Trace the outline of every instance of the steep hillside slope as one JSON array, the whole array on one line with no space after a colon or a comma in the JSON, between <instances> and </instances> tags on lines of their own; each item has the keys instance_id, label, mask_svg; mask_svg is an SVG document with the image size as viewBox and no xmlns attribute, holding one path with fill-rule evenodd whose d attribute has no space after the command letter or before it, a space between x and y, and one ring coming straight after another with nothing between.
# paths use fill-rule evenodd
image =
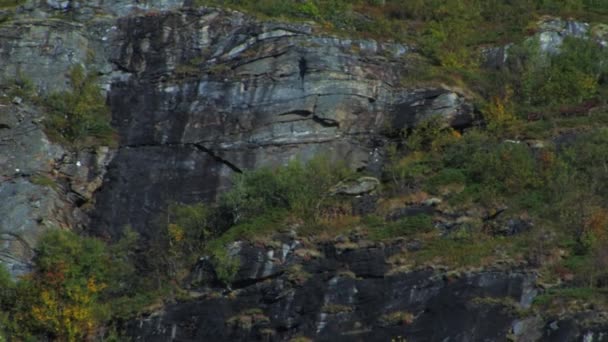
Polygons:
<instances>
[{"instance_id":1,"label":"steep hillside slope","mask_svg":"<svg viewBox=\"0 0 608 342\"><path fill-rule=\"evenodd\" d=\"M606 25L539 15L561 12L543 8L527 16L510 7L521 19L482 21L500 32L471 38L471 28L461 21L490 15L486 7L469 19L456 8L403 8L392 2L361 1L349 7L339 0L331 11L318 1L293 2L281 18L251 2L235 2L243 12L212 6L213 1L27 1L1 2L0 23L0 259L11 277L0 274L0 331L17 340L126 339L140 341L411 341L602 340L606 338L607 284L606 152ZM602 15L601 9L585 3L567 11ZM529 26L507 35L520 20Z\"/></svg>"}]
</instances>

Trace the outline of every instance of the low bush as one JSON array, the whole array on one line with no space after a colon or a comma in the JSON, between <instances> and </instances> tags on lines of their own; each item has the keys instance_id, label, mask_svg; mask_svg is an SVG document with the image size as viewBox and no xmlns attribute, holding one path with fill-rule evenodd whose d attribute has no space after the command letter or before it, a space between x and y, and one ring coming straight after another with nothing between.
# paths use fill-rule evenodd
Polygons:
<instances>
[{"instance_id":1,"label":"low bush","mask_svg":"<svg viewBox=\"0 0 608 342\"><path fill-rule=\"evenodd\" d=\"M562 309L564 304L569 301L575 301L587 303L605 304L608 297L608 293L600 289L589 287L564 287L560 288L555 288L549 289L535 298L533 304L545 312L557 305L559 309ZM568 308L571 310L574 308L570 307Z\"/></svg>"},{"instance_id":2,"label":"low bush","mask_svg":"<svg viewBox=\"0 0 608 342\"><path fill-rule=\"evenodd\" d=\"M394 222L385 222L376 218L367 218L365 222L368 223L368 237L373 240L385 240L400 237L408 236L431 231L433 228L432 217L424 214L404 218Z\"/></svg>"},{"instance_id":3,"label":"low bush","mask_svg":"<svg viewBox=\"0 0 608 342\"><path fill-rule=\"evenodd\" d=\"M448 168L444 168L440 170L426 181L426 190L432 193L436 193L440 192L440 188L452 185L465 185L467 180L465 174L463 170L457 169Z\"/></svg>"},{"instance_id":4,"label":"low bush","mask_svg":"<svg viewBox=\"0 0 608 342\"><path fill-rule=\"evenodd\" d=\"M542 107L569 104L577 104L597 96L602 78L608 70L602 61L608 59L608 53L594 41L585 39L566 37L558 53L547 56L532 44L529 50L526 66L522 76L522 85L520 94L525 103L534 107Z\"/></svg>"},{"instance_id":5,"label":"low bush","mask_svg":"<svg viewBox=\"0 0 608 342\"><path fill-rule=\"evenodd\" d=\"M409 257L414 261L415 265L421 266L430 263L443 265L455 269L470 267L478 267L491 265L498 260L502 260L506 258L510 260L521 260L524 254L529 250L530 242L530 236L524 234L516 237L508 238L490 236L479 232L473 231L465 232L461 230L462 234L456 234L453 236L441 238L437 238L427 241L421 250L410 254Z\"/></svg>"},{"instance_id":6,"label":"low bush","mask_svg":"<svg viewBox=\"0 0 608 342\"><path fill-rule=\"evenodd\" d=\"M339 162L334 163L323 157L317 157L304 164L298 161L291 162L284 167L273 169L265 168L241 174L235 176L233 188L220 199L220 207L230 214L234 224L245 222L263 214L268 211L279 209L288 209L291 214L305 221L316 220L319 207L329 194L329 189L340 181L350 176L351 173L345 165Z\"/></svg>"},{"instance_id":7,"label":"low bush","mask_svg":"<svg viewBox=\"0 0 608 342\"><path fill-rule=\"evenodd\" d=\"M96 75L89 73L88 75L81 66L76 66L70 72L69 76L72 87L72 91L65 91L51 94L42 101L48 112L45 122L46 130L50 137L64 143L79 147L84 147L93 145L115 145L115 134L110 124L110 112L105 100L97 83Z\"/></svg>"}]
</instances>

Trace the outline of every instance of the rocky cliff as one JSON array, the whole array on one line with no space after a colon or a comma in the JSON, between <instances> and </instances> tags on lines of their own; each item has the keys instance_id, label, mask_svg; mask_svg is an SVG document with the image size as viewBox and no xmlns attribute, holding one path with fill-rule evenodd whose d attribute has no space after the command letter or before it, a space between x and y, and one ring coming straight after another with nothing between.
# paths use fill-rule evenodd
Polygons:
<instances>
[{"instance_id":1,"label":"rocky cliff","mask_svg":"<svg viewBox=\"0 0 608 342\"><path fill-rule=\"evenodd\" d=\"M443 341L447 339L459 341L491 341L504 340L508 335L519 339L523 336L539 337L543 334L538 322L521 321L516 312L528 308L536 292L534 275L520 270L491 270L459 274L430 270L394 272L386 261L406 246L398 244L387 246L365 245L346 247L342 244L327 244L314 251L308 250L298 241L288 241L278 249L260 249L250 245L238 245L243 264L228 297L215 292L191 290L200 298L184 304L173 305L158 313L133 324L131 328L142 341L171 339L183 341L211 340L224 341L246 341L257 340L280 341L306 336L321 341L389 341L400 338L410 341ZM210 280L209 274L199 269L201 279Z\"/></svg>"},{"instance_id":2,"label":"rocky cliff","mask_svg":"<svg viewBox=\"0 0 608 342\"><path fill-rule=\"evenodd\" d=\"M282 165L293 159L307 160L320 153L374 176L381 174L388 140L399 130L411 129L428 116L440 114L445 124L460 129L472 126L478 118L466 92L441 85L417 86L407 83L408 76L416 71L418 54L414 46L327 35L311 24L262 21L239 12L210 8L196 8L178 1L29 1L11 10L11 19L0 24L0 80L4 87L0 116L0 239L0 259L15 276L27 272L36 241L45 230L72 227L101 237L118 238L127 225L149 238L154 232L155 220L170 202L193 203L213 200L230 186L231 175L250 169ZM442 269L402 270L390 260L412 246L403 241L388 245L356 239L308 243L297 236L281 237L279 247L257 246L242 241L230 247L242 264L230 290L221 285L204 257L190 278L188 301L172 304L153 314L128 324L128 332L136 341L211 341L288 340L302 335L319 340L497 341L512 338L519 340L569 340L575 336L602 340L600 318L547 322L536 317L520 319L538 291L535 273L521 265L453 272ZM66 75L73 65L83 65L91 72L98 74L112 112L112 124L118 135L118 146L75 149L50 140L42 127L44 111L37 102L10 91L30 81L37 95L70 88ZM497 65L506 60L505 49L490 50L488 64Z\"/></svg>"},{"instance_id":3,"label":"rocky cliff","mask_svg":"<svg viewBox=\"0 0 608 342\"><path fill-rule=\"evenodd\" d=\"M412 52L410 47L398 44L382 44L369 40L346 39L314 34L311 25L259 22L240 13L211 9L180 9L172 4L142 6L126 4L50 2L46 4L29 3L17 9L16 19L3 25L2 51L4 60L0 74L6 84L25 79L32 82L37 92L42 94L69 88L66 75L71 66L81 64L101 75L102 87L107 90L114 123L120 136L120 142L94 210L95 228L101 233L115 232L130 224L144 234L152 216L170 200L188 203L210 199L227 186L231 173L267 165L279 165L293 158L308 159L319 151L333 158L346 159L353 168L365 168L377 173L381 166L384 135L405 127L412 127L422 118L439 113L455 126L465 126L473 122L472 109L462 94L443 88L406 88L401 81L411 70L405 61ZM8 148L6 154L22 160L4 164L7 178L15 172L30 175L33 171L20 164L36 153L22 154ZM66 154L47 151L62 148L55 143L40 153L49 161L65 160ZM42 126L35 113L20 119L39 132ZM6 122L7 137L27 128L11 126ZM104 161L104 152L92 151L98 161ZM72 163L85 158L72 155L68 157ZM52 171L36 166L43 174ZM92 200L90 190L84 201ZM173 11L159 12L172 7Z\"/></svg>"},{"instance_id":4,"label":"rocky cliff","mask_svg":"<svg viewBox=\"0 0 608 342\"><path fill-rule=\"evenodd\" d=\"M472 122L472 109L461 95L444 88L407 89L400 82L409 69L403 58L412 51L406 46L315 35L311 26L303 25L259 22L241 14L210 9L194 9L160 14L120 19L113 39L114 51L112 59L115 66L130 77L113 82L109 95L115 125L121 137L120 147L107 177L115 181L106 183L98 198L98 228L108 232L128 224L144 232L151 213L157 212L168 199L187 203L212 199L227 186L231 174L242 170L283 164L294 158L306 160L319 153L326 153L329 158L346 160L352 167L378 171L381 165L384 136L390 128L412 127L420 119L439 112L455 125L466 125ZM148 166L143 169L136 167L144 161Z\"/></svg>"}]
</instances>

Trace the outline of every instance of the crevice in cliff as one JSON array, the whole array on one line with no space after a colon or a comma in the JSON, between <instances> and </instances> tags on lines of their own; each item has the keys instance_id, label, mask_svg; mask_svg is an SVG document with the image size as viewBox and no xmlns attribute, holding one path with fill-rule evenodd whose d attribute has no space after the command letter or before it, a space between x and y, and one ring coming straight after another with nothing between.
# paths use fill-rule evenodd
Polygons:
<instances>
[{"instance_id":1,"label":"crevice in cliff","mask_svg":"<svg viewBox=\"0 0 608 342\"><path fill-rule=\"evenodd\" d=\"M316 115L313 115L312 118L313 121L323 127L334 127L339 128L340 126L339 122L335 120L332 119L322 118Z\"/></svg>"},{"instance_id":2,"label":"crevice in cliff","mask_svg":"<svg viewBox=\"0 0 608 342\"><path fill-rule=\"evenodd\" d=\"M34 250L33 246L23 237L13 232L5 231L1 233L6 236L12 237L15 241L17 241L30 251ZM5 258L9 258L13 260L19 261L19 259L14 257L15 256L10 255L10 253L1 253L0 255L4 256ZM9 239L3 238L1 240L7 240Z\"/></svg>"},{"instance_id":3,"label":"crevice in cliff","mask_svg":"<svg viewBox=\"0 0 608 342\"><path fill-rule=\"evenodd\" d=\"M134 73L134 70L132 70L126 66L124 65L119 61L115 60L110 60L111 64L119 71L125 73L130 74Z\"/></svg>"},{"instance_id":4,"label":"crevice in cliff","mask_svg":"<svg viewBox=\"0 0 608 342\"><path fill-rule=\"evenodd\" d=\"M272 58L277 58L289 52L289 48L287 48L282 51L277 52L273 54L256 57L255 57L248 59L243 59L243 62L238 63L231 68L232 69L234 70L242 66L256 62L262 60ZM265 73L261 73L257 74L252 74L253 76L257 76L267 74Z\"/></svg>"},{"instance_id":5,"label":"crevice in cliff","mask_svg":"<svg viewBox=\"0 0 608 342\"><path fill-rule=\"evenodd\" d=\"M312 112L314 111L306 110L293 110L291 111L290 111L278 114L278 116L297 115L305 117L309 116L314 113Z\"/></svg>"},{"instance_id":6,"label":"crevice in cliff","mask_svg":"<svg viewBox=\"0 0 608 342\"><path fill-rule=\"evenodd\" d=\"M286 272L284 271L280 271L278 272L265 277L261 277L252 279L247 279L236 281L231 284L231 289L233 290L237 289L241 289L249 287L259 283L266 282L264 281L275 279L280 277Z\"/></svg>"},{"instance_id":7,"label":"crevice in cliff","mask_svg":"<svg viewBox=\"0 0 608 342\"><path fill-rule=\"evenodd\" d=\"M234 171L235 172L240 173L244 172L241 169L231 162L217 155L216 153L202 145L197 143L192 143L188 144L185 144L186 146L190 146L195 148L203 152L208 154L210 156L215 160L225 165Z\"/></svg>"},{"instance_id":8,"label":"crevice in cliff","mask_svg":"<svg viewBox=\"0 0 608 342\"><path fill-rule=\"evenodd\" d=\"M89 199L88 199L83 195L70 187L72 186L70 185L64 187L64 191L69 202L70 201L75 207L79 208L89 202Z\"/></svg>"},{"instance_id":9,"label":"crevice in cliff","mask_svg":"<svg viewBox=\"0 0 608 342\"><path fill-rule=\"evenodd\" d=\"M308 71L308 64L307 60L303 57L302 56L299 60L299 65L298 63L299 70L299 74L303 84L304 81L304 78Z\"/></svg>"},{"instance_id":10,"label":"crevice in cliff","mask_svg":"<svg viewBox=\"0 0 608 342\"><path fill-rule=\"evenodd\" d=\"M293 101L304 100L313 97L336 96L348 96L357 97L365 99L369 101L370 99L377 102L381 101L376 98L371 96L360 94L348 92L339 93L341 92L331 93L311 93L301 96L288 98L281 101L281 103L289 102ZM259 102L251 105L251 108L266 107L277 104L277 101L269 101L267 102Z\"/></svg>"},{"instance_id":11,"label":"crevice in cliff","mask_svg":"<svg viewBox=\"0 0 608 342\"><path fill-rule=\"evenodd\" d=\"M233 163L223 158L216 153L212 150L206 147L200 143L193 142L191 143L170 143L148 144L139 144L123 145L119 147L119 149L126 148L131 148L154 147L189 147L204 153L208 155L216 161L223 164L229 168L233 171L238 173L242 173L244 171Z\"/></svg>"}]
</instances>

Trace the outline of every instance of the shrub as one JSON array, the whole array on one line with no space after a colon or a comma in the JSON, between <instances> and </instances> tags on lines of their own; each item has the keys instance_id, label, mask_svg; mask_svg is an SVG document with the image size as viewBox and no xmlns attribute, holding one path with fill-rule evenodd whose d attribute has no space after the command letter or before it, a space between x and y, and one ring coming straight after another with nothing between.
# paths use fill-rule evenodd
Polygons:
<instances>
[{"instance_id":1,"label":"shrub","mask_svg":"<svg viewBox=\"0 0 608 342\"><path fill-rule=\"evenodd\" d=\"M401 191L415 189L424 178L431 174L437 165L436 161L428 154L421 152L413 152L404 157L400 157L396 150L389 151L389 162L385 169L385 177L391 180L396 190Z\"/></svg>"},{"instance_id":2,"label":"shrub","mask_svg":"<svg viewBox=\"0 0 608 342\"><path fill-rule=\"evenodd\" d=\"M234 279L239 269L240 265L240 261L238 258L231 256L225 248L215 249L212 255L212 261L216 275L219 280L225 284L230 284Z\"/></svg>"},{"instance_id":3,"label":"shrub","mask_svg":"<svg viewBox=\"0 0 608 342\"><path fill-rule=\"evenodd\" d=\"M465 202L469 200L490 204L503 198L523 195L541 189L550 172L543 169L544 163L537 161L536 155L526 144L513 141L506 141L502 142L480 131L474 130L464 135L460 141L447 147L441 161L444 169L428 181L429 190L436 191L436 183L449 182L451 176L456 181L462 181L462 175L466 178L464 191L455 196L454 201ZM547 167L554 166L547 163Z\"/></svg>"},{"instance_id":4,"label":"shrub","mask_svg":"<svg viewBox=\"0 0 608 342\"><path fill-rule=\"evenodd\" d=\"M607 52L591 40L567 37L556 55L544 56L537 47L531 46L529 60L523 75L521 93L526 104L534 106L544 106L570 104L575 104L596 96L599 89L599 81L606 73L606 64L599 62L608 58Z\"/></svg>"},{"instance_id":5,"label":"shrub","mask_svg":"<svg viewBox=\"0 0 608 342\"><path fill-rule=\"evenodd\" d=\"M191 255L200 250L201 242L209 238L210 234L210 219L211 211L209 207L202 203L197 203L188 205L173 203L168 206L168 229L170 248L174 253L186 255Z\"/></svg>"},{"instance_id":6,"label":"shrub","mask_svg":"<svg viewBox=\"0 0 608 342\"><path fill-rule=\"evenodd\" d=\"M442 152L446 147L455 142L460 138L460 134L447 125L440 115L434 115L421 121L412 131L407 137L406 141L406 145L411 151Z\"/></svg>"},{"instance_id":7,"label":"shrub","mask_svg":"<svg viewBox=\"0 0 608 342\"><path fill-rule=\"evenodd\" d=\"M42 186L48 187L53 189L57 189L58 185L56 181L48 176L44 175L35 175L30 178L31 183Z\"/></svg>"},{"instance_id":8,"label":"shrub","mask_svg":"<svg viewBox=\"0 0 608 342\"><path fill-rule=\"evenodd\" d=\"M34 84L32 80L26 76L19 70L17 73L14 83L10 85L8 91L8 95L12 97L19 97L23 99L28 99L32 100L36 99L36 90Z\"/></svg>"},{"instance_id":9,"label":"shrub","mask_svg":"<svg viewBox=\"0 0 608 342\"><path fill-rule=\"evenodd\" d=\"M277 209L273 210L267 209L264 213L243 223L231 227L225 232L218 237L209 241L206 247L206 251L211 255L211 260L219 280L227 284L231 282L233 278L240 266L240 260L230 255L227 250L227 245L230 243L240 239L251 239L275 232L285 221L287 214L286 209Z\"/></svg>"},{"instance_id":10,"label":"shrub","mask_svg":"<svg viewBox=\"0 0 608 342\"><path fill-rule=\"evenodd\" d=\"M289 209L293 215L303 220L307 221L316 219L318 208L329 193L329 189L340 181L349 176L350 172L344 164L330 162L327 158L317 157L304 164L298 161L290 162L287 166L274 169L265 168L236 175L234 179L234 187L220 199L220 205L232 215L233 223L245 222L268 211L279 209Z\"/></svg>"},{"instance_id":11,"label":"shrub","mask_svg":"<svg viewBox=\"0 0 608 342\"><path fill-rule=\"evenodd\" d=\"M0 341L7 341L6 335L7 336L12 327L11 321L8 310L4 309L14 306L16 283L12 280L10 275L3 264L0 264Z\"/></svg>"},{"instance_id":12,"label":"shrub","mask_svg":"<svg viewBox=\"0 0 608 342\"><path fill-rule=\"evenodd\" d=\"M462 170L449 168L443 168L439 172L428 179L426 183L426 187L428 191L433 193L437 193L441 187L452 185L464 185L466 182L466 176Z\"/></svg>"},{"instance_id":13,"label":"shrub","mask_svg":"<svg viewBox=\"0 0 608 342\"><path fill-rule=\"evenodd\" d=\"M511 101L511 99L513 92L509 86L507 88L503 97L495 96L493 97L486 106L483 111L484 119L488 129L495 134L510 133L515 127L519 123L515 113L514 105Z\"/></svg>"},{"instance_id":14,"label":"shrub","mask_svg":"<svg viewBox=\"0 0 608 342\"><path fill-rule=\"evenodd\" d=\"M405 136L404 143L407 148L406 152L399 151L398 144L390 146L387 150L388 162L385 168L385 178L391 179L397 191L402 191L415 189L421 182L435 171L441 168L441 153L445 151L450 145L454 144L460 140L460 134L445 124L442 117L437 114L419 122L417 126L406 136L406 132L402 132L401 136Z\"/></svg>"},{"instance_id":15,"label":"shrub","mask_svg":"<svg viewBox=\"0 0 608 342\"><path fill-rule=\"evenodd\" d=\"M415 255L415 261L422 264L429 261L437 262L439 261L444 264L455 267L464 267L472 265L484 265L493 254L493 241L478 241L455 239L436 239L422 250Z\"/></svg>"},{"instance_id":16,"label":"shrub","mask_svg":"<svg viewBox=\"0 0 608 342\"><path fill-rule=\"evenodd\" d=\"M82 66L76 66L71 71L69 76L73 90L50 94L43 102L48 109L48 113L45 123L47 132L52 138L77 146L85 146L101 144L108 145L114 145L114 132L110 125L110 114L109 109L98 85L94 74L86 74Z\"/></svg>"},{"instance_id":17,"label":"shrub","mask_svg":"<svg viewBox=\"0 0 608 342\"><path fill-rule=\"evenodd\" d=\"M99 299L102 292L107 286L109 259L105 247L100 241L90 238L82 238L68 231L51 231L42 238L38 245L34 273L18 284L18 307L13 317L18 328L23 331L48 334L59 340L74 341L81 340L93 334L95 328L107 317L108 309Z\"/></svg>"},{"instance_id":18,"label":"shrub","mask_svg":"<svg viewBox=\"0 0 608 342\"><path fill-rule=\"evenodd\" d=\"M483 186L494 187L500 192L510 194L515 194L527 189L532 189L540 185L541 180L537 170L535 158L529 148L524 144L507 142L481 149L471 155L470 163L467 168L467 173L472 181L481 183Z\"/></svg>"},{"instance_id":19,"label":"shrub","mask_svg":"<svg viewBox=\"0 0 608 342\"><path fill-rule=\"evenodd\" d=\"M599 128L587 134L582 135L578 137L572 146L566 148L561 154L562 161L571 167L567 171L574 177L581 179L590 184L594 184L590 188L594 189L594 192L608 199L606 190L608 190L606 186L608 180L608 176L606 172L608 163L608 128Z\"/></svg>"},{"instance_id":20,"label":"shrub","mask_svg":"<svg viewBox=\"0 0 608 342\"><path fill-rule=\"evenodd\" d=\"M7 276L5 272L0 272L0 313L0 332L5 331L7 335L19 340L45 340L78 341L90 339L98 333L97 329L113 318L130 318L159 296L141 285L146 277L136 272L134 260L135 256L134 245L138 238L136 234L127 229L125 235L119 242L110 246L97 239L81 236L69 231L51 230L42 237L36 249L33 272L24 277L15 284Z\"/></svg>"}]
</instances>

